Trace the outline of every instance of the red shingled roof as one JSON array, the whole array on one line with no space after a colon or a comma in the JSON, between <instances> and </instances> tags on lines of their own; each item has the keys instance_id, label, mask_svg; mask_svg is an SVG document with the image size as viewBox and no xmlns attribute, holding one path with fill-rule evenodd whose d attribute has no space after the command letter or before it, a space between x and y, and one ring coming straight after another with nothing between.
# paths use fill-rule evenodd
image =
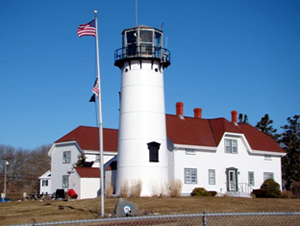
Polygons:
<instances>
[{"instance_id":1,"label":"red shingled roof","mask_svg":"<svg viewBox=\"0 0 300 226\"><path fill-rule=\"evenodd\" d=\"M178 144L198 145L203 146L217 146L209 124L208 120L204 119L197 119L189 117L182 119L176 115L166 115L167 135L172 142Z\"/></svg>"},{"instance_id":2,"label":"red shingled roof","mask_svg":"<svg viewBox=\"0 0 300 226\"><path fill-rule=\"evenodd\" d=\"M285 152L272 138L258 130L258 129L248 124L239 124L240 130L242 131L251 147L254 150L259 150L273 152L280 152L285 153Z\"/></svg>"},{"instance_id":3,"label":"red shingled roof","mask_svg":"<svg viewBox=\"0 0 300 226\"><path fill-rule=\"evenodd\" d=\"M244 134L250 146L254 150L286 153L272 138L271 138L249 124L235 124L226 120L225 118L207 119L202 119L190 117L185 117L182 119L176 115L172 115L166 114L167 136L173 143L178 144L195 145L202 146L217 147L225 132ZM96 127L90 127L80 126L55 142L56 143L68 141L77 141L77 142L83 150L99 150L99 129ZM104 147L104 151L117 151L118 137L118 130L114 129L103 129Z\"/></svg>"},{"instance_id":4,"label":"red shingled roof","mask_svg":"<svg viewBox=\"0 0 300 226\"><path fill-rule=\"evenodd\" d=\"M99 168L87 167L75 167L75 169L81 178L100 178L100 172Z\"/></svg>"},{"instance_id":5,"label":"red shingled roof","mask_svg":"<svg viewBox=\"0 0 300 226\"><path fill-rule=\"evenodd\" d=\"M57 143L71 141L77 141L82 150L93 150L98 151L99 149L99 128L95 127L80 126L75 129L61 138L54 142ZM118 139L118 130L114 129L103 129L103 147L104 151L108 151L115 152L117 151Z\"/></svg>"}]
</instances>

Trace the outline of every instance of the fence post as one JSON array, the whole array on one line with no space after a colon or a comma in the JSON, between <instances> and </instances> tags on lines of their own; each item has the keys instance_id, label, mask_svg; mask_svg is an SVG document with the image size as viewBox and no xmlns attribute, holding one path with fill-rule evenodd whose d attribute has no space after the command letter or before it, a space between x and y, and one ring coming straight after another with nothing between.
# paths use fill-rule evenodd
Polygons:
<instances>
[{"instance_id":1,"label":"fence post","mask_svg":"<svg viewBox=\"0 0 300 226\"><path fill-rule=\"evenodd\" d=\"M203 210L203 217L202 222L203 220L203 226L208 226L208 222L206 212L207 211Z\"/></svg>"}]
</instances>

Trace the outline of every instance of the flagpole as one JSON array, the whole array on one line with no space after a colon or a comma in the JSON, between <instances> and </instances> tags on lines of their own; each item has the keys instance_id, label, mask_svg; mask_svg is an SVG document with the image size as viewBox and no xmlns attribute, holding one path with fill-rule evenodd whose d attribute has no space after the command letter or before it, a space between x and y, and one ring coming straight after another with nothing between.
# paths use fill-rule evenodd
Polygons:
<instances>
[{"instance_id":1,"label":"flagpole","mask_svg":"<svg viewBox=\"0 0 300 226\"><path fill-rule=\"evenodd\" d=\"M99 119L99 142L100 162L99 168L100 172L100 180L101 198L101 216L104 217L104 167L103 149L103 134L102 115L102 108L101 91L100 72L100 65L98 39L98 35L97 16L97 10L94 11L95 17L96 37L96 45L97 65L97 74L99 89L98 103Z\"/></svg>"}]
</instances>

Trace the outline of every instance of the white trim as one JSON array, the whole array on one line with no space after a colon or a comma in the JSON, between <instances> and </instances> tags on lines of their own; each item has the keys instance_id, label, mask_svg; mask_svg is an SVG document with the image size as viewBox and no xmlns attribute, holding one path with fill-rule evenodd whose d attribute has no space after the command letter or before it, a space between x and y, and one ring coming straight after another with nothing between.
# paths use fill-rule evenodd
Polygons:
<instances>
[{"instance_id":1,"label":"white trim","mask_svg":"<svg viewBox=\"0 0 300 226\"><path fill-rule=\"evenodd\" d=\"M76 142L78 141L68 141L64 142L54 143L51 147L48 153L48 156L52 157L52 153L56 147L67 146L75 145L80 152L82 152L82 150L78 143Z\"/></svg>"},{"instance_id":2,"label":"white trim","mask_svg":"<svg viewBox=\"0 0 300 226\"><path fill-rule=\"evenodd\" d=\"M272 156L281 157L285 156L287 153L273 152L268 151L252 150L253 155L254 154L263 155L270 155L272 158Z\"/></svg>"},{"instance_id":3,"label":"white trim","mask_svg":"<svg viewBox=\"0 0 300 226\"><path fill-rule=\"evenodd\" d=\"M41 179L51 179L51 175L50 177L47 175L51 174L51 171L49 170L43 174L38 178Z\"/></svg>"},{"instance_id":4,"label":"white trim","mask_svg":"<svg viewBox=\"0 0 300 226\"><path fill-rule=\"evenodd\" d=\"M217 147L205 146L190 145L182 144L174 144L174 149L179 150L177 149L181 149L185 151L186 148L193 149L195 149L195 151L204 151L215 152L217 151Z\"/></svg>"},{"instance_id":5,"label":"white trim","mask_svg":"<svg viewBox=\"0 0 300 226\"><path fill-rule=\"evenodd\" d=\"M276 152L267 151L259 150L253 150L250 146L250 145L247 140L244 134L234 133L225 132L222 138L223 140L225 136L226 137L236 137L234 138L240 137L244 143L248 152L251 154L264 155L268 155L281 157L286 155L286 153Z\"/></svg>"},{"instance_id":6,"label":"white trim","mask_svg":"<svg viewBox=\"0 0 300 226\"><path fill-rule=\"evenodd\" d=\"M99 151L93 150L84 150L82 151L86 154L99 154ZM105 151L104 150L103 154L108 155L114 156L117 155L117 152Z\"/></svg>"}]
</instances>

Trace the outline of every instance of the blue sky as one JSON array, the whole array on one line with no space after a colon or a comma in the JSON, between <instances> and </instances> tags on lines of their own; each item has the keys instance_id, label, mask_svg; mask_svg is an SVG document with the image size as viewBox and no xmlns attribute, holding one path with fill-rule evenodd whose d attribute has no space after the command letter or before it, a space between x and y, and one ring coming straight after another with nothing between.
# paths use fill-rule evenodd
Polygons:
<instances>
[{"instance_id":1,"label":"blue sky","mask_svg":"<svg viewBox=\"0 0 300 226\"><path fill-rule=\"evenodd\" d=\"M286 124L286 118L300 113L300 97L299 93L300 75L300 0L257 0L249 1L239 0L225 1L221 0L207 1L201 0L193 1L155 0L149 1L139 0L138 5L138 23L158 28L164 22L164 34L168 41L168 48L171 52L171 66L165 70L165 91L166 113L175 114L175 102L184 101L184 114L192 117L194 108L199 107L203 109L202 118L226 117L230 121L232 109L247 115L251 124L255 125L266 112L274 122L274 127L280 130L280 126ZM98 10L98 20L103 110L103 125L107 128L118 128L119 119L118 104L118 93L120 89L120 69L115 67L113 55L115 50L121 47L121 33L125 28L135 27L135 0L105 1L87 0L81 1L2 0L0 8L1 33L0 42L0 144L31 149L44 144L50 144L80 125L96 126L95 105L88 102L96 73L95 42L93 37L78 37L76 33L78 25L86 23L94 18L93 10Z\"/></svg>"}]
</instances>

